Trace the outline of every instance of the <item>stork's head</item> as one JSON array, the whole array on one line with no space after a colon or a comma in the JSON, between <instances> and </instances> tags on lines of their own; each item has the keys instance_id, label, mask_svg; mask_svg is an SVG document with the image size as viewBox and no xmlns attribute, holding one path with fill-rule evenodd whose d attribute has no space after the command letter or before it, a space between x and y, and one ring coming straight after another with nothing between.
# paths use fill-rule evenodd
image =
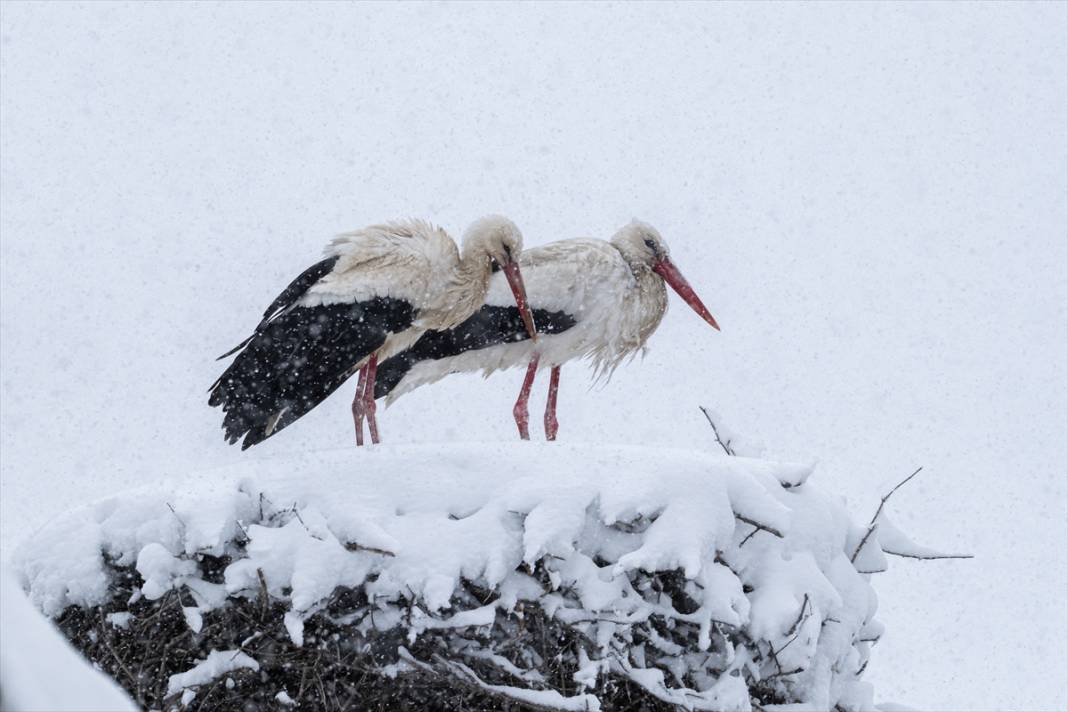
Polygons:
<instances>
[{"instance_id":1,"label":"stork's head","mask_svg":"<svg viewBox=\"0 0 1068 712\"><path fill-rule=\"evenodd\" d=\"M611 241L633 268L652 270L677 292L682 299L710 325L719 331L719 326L685 278L671 260L669 250L666 243L654 227L638 220L634 220L614 234Z\"/></svg>"},{"instance_id":2,"label":"stork's head","mask_svg":"<svg viewBox=\"0 0 1068 712\"><path fill-rule=\"evenodd\" d=\"M530 311L519 264L519 258L522 251L522 236L518 227L508 218L498 215L490 215L476 220L463 235L463 249L465 256L473 256L476 260L485 258L490 265L500 268L504 273L511 289L525 327L532 340L537 341L536 329Z\"/></svg>"},{"instance_id":3,"label":"stork's head","mask_svg":"<svg viewBox=\"0 0 1068 712\"><path fill-rule=\"evenodd\" d=\"M463 235L463 249L466 254L479 253L503 268L504 265L517 260L523 246L522 235L518 227L508 218L498 215L488 215L477 220L470 225Z\"/></svg>"}]
</instances>

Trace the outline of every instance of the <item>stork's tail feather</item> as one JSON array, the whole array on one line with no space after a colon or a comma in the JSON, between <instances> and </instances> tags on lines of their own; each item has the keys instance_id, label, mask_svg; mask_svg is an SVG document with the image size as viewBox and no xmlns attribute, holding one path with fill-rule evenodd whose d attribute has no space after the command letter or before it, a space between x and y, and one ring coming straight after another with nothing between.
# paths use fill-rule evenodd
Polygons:
<instances>
[{"instance_id":1,"label":"stork's tail feather","mask_svg":"<svg viewBox=\"0 0 1068 712\"><path fill-rule=\"evenodd\" d=\"M349 378L360 363L383 344L388 335L407 328L413 320L413 308L406 301L388 298L377 298L362 302L291 308L261 326L210 390L209 405L222 407L224 414L223 426L225 437L232 445L243 438L242 450L263 441L306 414L324 400Z\"/></svg>"},{"instance_id":2,"label":"stork's tail feather","mask_svg":"<svg viewBox=\"0 0 1068 712\"><path fill-rule=\"evenodd\" d=\"M215 360L222 360L243 349L255 337L256 333L254 333L239 344L225 353L216 358ZM259 327L256 332L259 333Z\"/></svg>"},{"instance_id":3,"label":"stork's tail feather","mask_svg":"<svg viewBox=\"0 0 1068 712\"><path fill-rule=\"evenodd\" d=\"M264 331L274 318L286 310L293 308L299 298L307 292L309 288L332 270L340 257L332 256L318 262L307 269L293 280L289 284L272 302L264 312L262 320L251 335L235 347L220 356L215 360L222 360L245 348L254 337Z\"/></svg>"},{"instance_id":4,"label":"stork's tail feather","mask_svg":"<svg viewBox=\"0 0 1068 712\"><path fill-rule=\"evenodd\" d=\"M386 397L398 387L413 367L421 361L438 360L460 355L465 352L525 340L529 337L517 307L485 305L454 329L443 331L428 331L410 348L386 360L378 365L375 387L375 399ZM575 318L565 312L534 309L532 314L538 334L557 334L572 328L576 322Z\"/></svg>"}]
</instances>

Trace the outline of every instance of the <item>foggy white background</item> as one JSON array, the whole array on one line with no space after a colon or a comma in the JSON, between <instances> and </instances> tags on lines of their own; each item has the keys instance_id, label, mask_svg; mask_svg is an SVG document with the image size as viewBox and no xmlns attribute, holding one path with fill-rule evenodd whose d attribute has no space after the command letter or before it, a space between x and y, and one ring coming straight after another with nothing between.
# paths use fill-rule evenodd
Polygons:
<instances>
[{"instance_id":1,"label":"foggy white background","mask_svg":"<svg viewBox=\"0 0 1068 712\"><path fill-rule=\"evenodd\" d=\"M965 562L894 561L876 581L886 633L868 670L877 697L928 709L1064 709L1066 688L1068 292L1067 5L1062 3L623 5L149 5L4 3L0 8L0 360L0 545L4 555L54 513L116 491L202 467L351 444L351 385L274 439L246 453L225 445L205 391L224 366L212 359L244 338L278 290L316 259L332 234L408 214L432 219L456 234L482 213L504 212L521 225L528 245L574 236L606 237L635 215L659 227L680 266L724 328L714 333L676 298L645 359L622 367L608 385L591 390L583 364L563 368L559 413L564 440L715 447L697 404L716 408L731 429L766 444L770 458L820 462L814 482L845 497L859 520L870 517L881 494L920 464L926 471L891 500L891 516L921 543L977 555ZM402 399L380 417L386 442L514 439L511 409L522 373L454 378ZM544 375L532 401L532 427L539 437Z\"/></svg>"}]
</instances>

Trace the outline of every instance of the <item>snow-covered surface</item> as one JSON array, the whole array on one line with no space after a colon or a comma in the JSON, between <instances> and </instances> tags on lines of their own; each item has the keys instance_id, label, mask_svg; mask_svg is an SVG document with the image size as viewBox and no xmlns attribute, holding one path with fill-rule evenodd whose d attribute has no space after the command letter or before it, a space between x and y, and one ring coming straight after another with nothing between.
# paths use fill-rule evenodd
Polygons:
<instances>
[{"instance_id":1,"label":"snow-covered surface","mask_svg":"<svg viewBox=\"0 0 1068 712\"><path fill-rule=\"evenodd\" d=\"M364 626L402 626L400 610L389 603L414 596L419 605L404 623L411 641L428 629L485 627L520 601L537 601L550 618L594 627L585 633L599 642L599 655L588 660L581 674L592 689L601 670L625 675L659 698L703 709L749 709L746 678L790 671L790 688L797 700L823 708L869 709L872 690L854 674L866 665L871 644L883 631L874 617L877 601L864 572L884 569L879 526L871 533L808 479L813 467L684 450L535 443L477 443L449 446L381 446L368 450L346 449L209 471L105 499L58 518L16 551L14 559L32 600L51 616L69 607L107 604L111 595L105 558L120 566L134 565L143 578L142 595L153 601L175 587L186 587L196 604L186 621L199 628L201 615L226 604L227 597L256 595L264 584L270 595L289 602L284 621L294 644L303 645L303 621L321 610L337 587L361 588L381 609ZM653 617L697 627L697 650L685 651L665 640L641 653L676 673L669 686L664 670L615 653L633 625ZM633 586L632 572L683 571L698 609L684 613ZM170 679L169 695L242 667L258 669L256 662L239 651L216 651L194 669ZM743 630L747 640L766 642L777 652L776 669L761 668L757 650L723 648L723 627ZM463 577L501 595L495 603L464 611L450 610ZM201 580L195 560L196 555L233 556L221 584ZM681 691L677 682L708 665L725 673L704 676L697 690ZM597 699L587 695L550 702L561 709L585 709ZM549 705L550 692L515 688L508 695ZM541 562L552 584L549 593L526 572ZM917 547L894 528L894 545L912 551ZM477 676L454 660L459 675Z\"/></svg>"},{"instance_id":2,"label":"snow-covered surface","mask_svg":"<svg viewBox=\"0 0 1068 712\"><path fill-rule=\"evenodd\" d=\"M186 688L195 688L209 683L223 676L233 672L245 669L256 671L260 669L258 662L239 650L212 650L206 658L185 672L173 675L169 678L167 694L171 695L183 691L183 704L188 704L188 700L193 698L184 699L184 695L191 691Z\"/></svg>"},{"instance_id":3,"label":"snow-covered surface","mask_svg":"<svg viewBox=\"0 0 1068 712\"><path fill-rule=\"evenodd\" d=\"M6 712L132 712L138 708L110 677L94 669L75 651L45 617L27 600L15 578L5 567L0 567L0 709Z\"/></svg>"},{"instance_id":4,"label":"snow-covered surface","mask_svg":"<svg viewBox=\"0 0 1068 712\"><path fill-rule=\"evenodd\" d=\"M349 387L269 443L243 454L226 446L203 393L221 369L212 359L245 336L267 303L338 232L406 214L427 217L457 233L480 214L496 210L515 219L530 246L576 235L605 238L635 215L659 227L680 266L725 329L715 334L675 298L644 359L622 367L608 386L590 391L582 368L564 367L559 409L563 441L696 447L709 436L696 404L714 406L735 431L766 443L772 458L820 462L818 485L846 497L857 517L873 511L882 493L919 464L926 472L896 496L891 517L918 539L977 554L976 561L894 566L878 580L886 632L870 675L882 697L925 709L1068 709L1068 655L1066 490L1068 411L1066 244L1068 95L1065 3L513 4L137 5L3 2L0 13L0 547L5 555L56 514L107 494L201 468L350 444ZM522 373L452 378L401 399L380 418L386 443L514 439L510 414ZM542 379L530 404L534 423L545 392ZM991 646L1010 660L992 674Z\"/></svg>"}]
</instances>

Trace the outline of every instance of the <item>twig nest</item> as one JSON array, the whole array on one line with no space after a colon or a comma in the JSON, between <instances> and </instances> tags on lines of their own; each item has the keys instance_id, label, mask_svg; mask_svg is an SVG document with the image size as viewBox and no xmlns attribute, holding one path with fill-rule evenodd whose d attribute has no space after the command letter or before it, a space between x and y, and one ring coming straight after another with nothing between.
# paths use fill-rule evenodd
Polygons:
<instances>
[{"instance_id":1,"label":"twig nest","mask_svg":"<svg viewBox=\"0 0 1068 712\"><path fill-rule=\"evenodd\" d=\"M809 468L697 451L526 444L383 448L371 453L329 452L284 463L252 463L110 498L55 521L19 550L15 559L33 602L58 620L68 636L146 706L172 708L236 698L326 710L355 699L373 708L376 700L496 710L506 698L518 708L577 710L626 709L638 698L650 709L740 710L794 703L822 709L871 709L872 688L861 678L882 628L873 618L877 602L865 570L873 558L853 556L865 535L878 548L879 536L852 522L840 504L808 482Z\"/></svg>"}]
</instances>

